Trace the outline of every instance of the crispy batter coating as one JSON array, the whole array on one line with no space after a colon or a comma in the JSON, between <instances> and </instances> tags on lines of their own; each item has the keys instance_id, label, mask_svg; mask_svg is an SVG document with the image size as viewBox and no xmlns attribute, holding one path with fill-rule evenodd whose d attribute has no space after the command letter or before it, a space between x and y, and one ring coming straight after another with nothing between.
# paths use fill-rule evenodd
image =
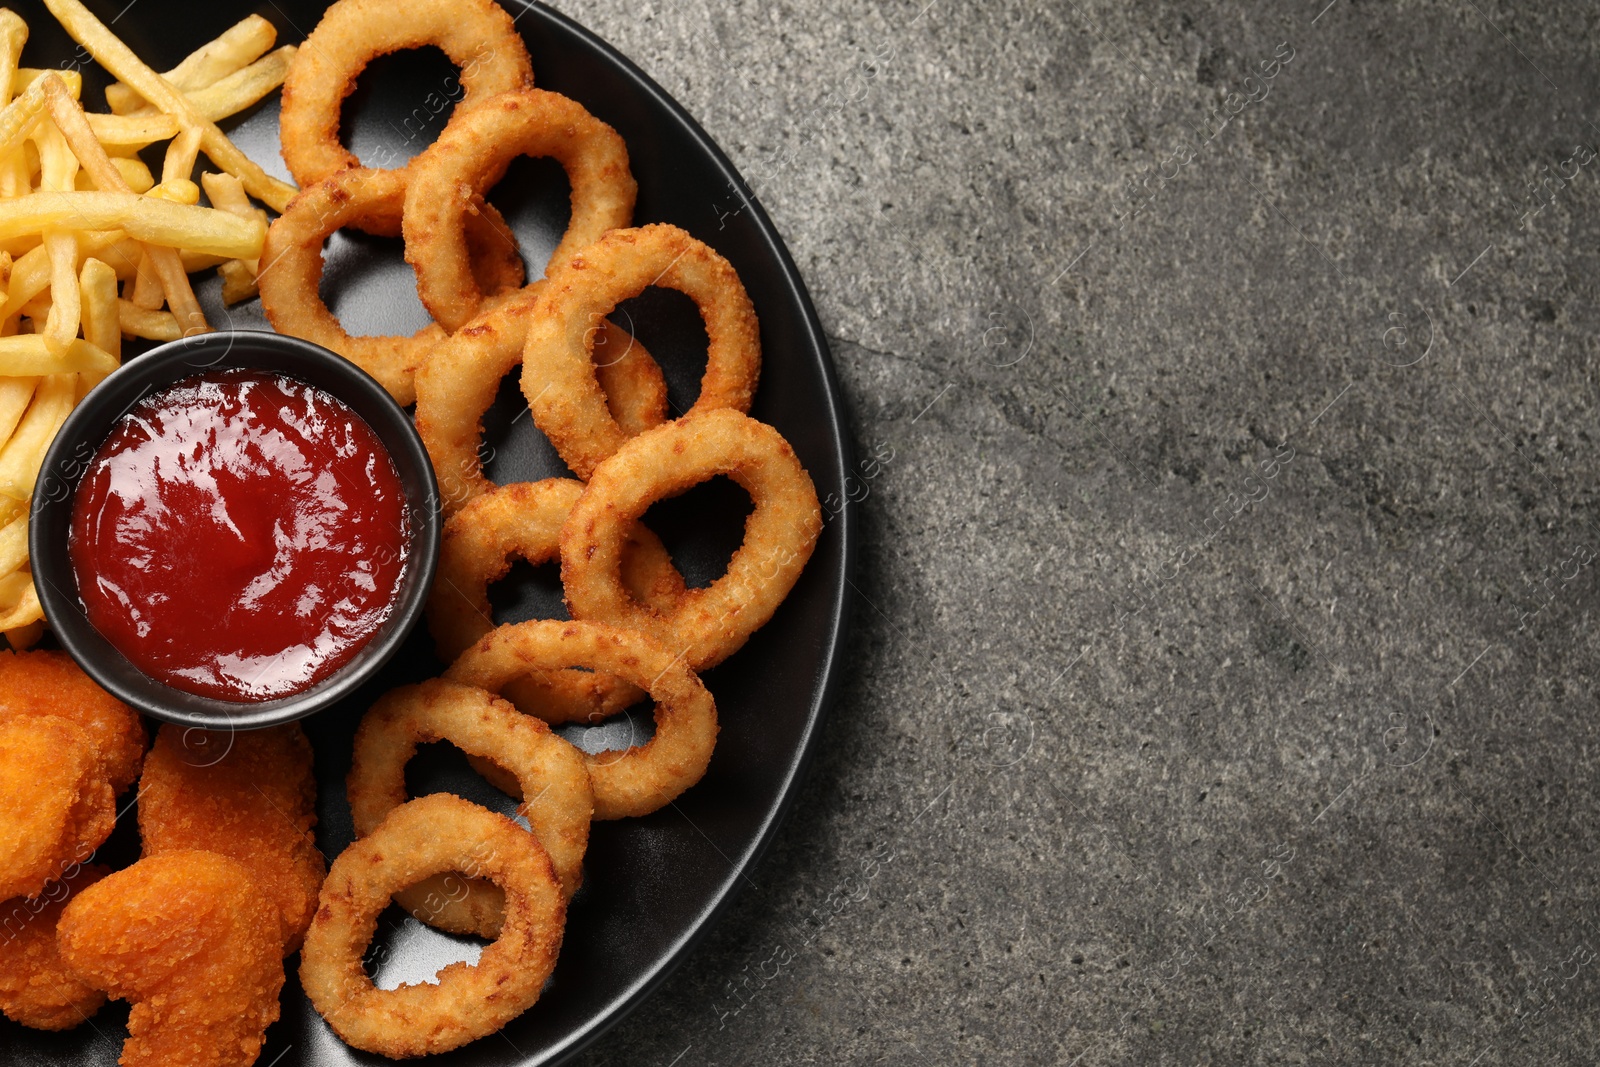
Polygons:
<instances>
[{"instance_id":1,"label":"crispy batter coating","mask_svg":"<svg viewBox=\"0 0 1600 1067\"><path fill-rule=\"evenodd\" d=\"M518 155L555 158L567 172L571 189L570 225L548 263L562 263L612 229L630 225L637 194L624 141L616 131L567 96L531 88L491 96L476 106L457 110L439 137L411 162L403 218L406 260L416 271L420 299L441 326L454 333L480 312L485 294L472 277L471 250L465 240L465 224L473 209L473 195L487 193ZM599 322L593 319L579 328L585 330Z\"/></svg>"},{"instance_id":2,"label":"crispy batter coating","mask_svg":"<svg viewBox=\"0 0 1600 1067\"><path fill-rule=\"evenodd\" d=\"M0 899L37 896L51 880L62 877L76 864L85 861L109 834L115 825L115 796L109 783L99 776L100 764L86 731L67 719L51 716L23 716L0 722Z\"/></svg>"},{"instance_id":3,"label":"crispy batter coating","mask_svg":"<svg viewBox=\"0 0 1600 1067\"><path fill-rule=\"evenodd\" d=\"M439 483L442 510L447 518L495 486L484 474L481 454L484 415L494 403L502 378L522 361L529 322L537 295L544 283L542 279L494 305L431 350L415 374L416 427L427 449ZM661 369L639 341L609 319L600 318L595 326L590 358L611 415L627 436L661 425L667 417L667 388Z\"/></svg>"},{"instance_id":4,"label":"crispy batter coating","mask_svg":"<svg viewBox=\"0 0 1600 1067\"><path fill-rule=\"evenodd\" d=\"M279 916L246 869L226 857L202 851L176 851L146 858L82 891L65 909L58 924L57 941L62 960L84 980L133 1005L120 1067L247 1067L257 1059L266 1027L279 1017L279 994L284 983Z\"/></svg>"},{"instance_id":5,"label":"crispy batter coating","mask_svg":"<svg viewBox=\"0 0 1600 1067\"><path fill-rule=\"evenodd\" d=\"M66 1030L88 1020L106 1001L103 992L83 982L65 966L58 954L56 932L62 910L76 894L111 873L107 867L74 865L61 880L53 881L34 899L14 899L0 906L0 1013L27 1027L44 1030Z\"/></svg>"},{"instance_id":6,"label":"crispy batter coating","mask_svg":"<svg viewBox=\"0 0 1600 1067\"><path fill-rule=\"evenodd\" d=\"M656 734L644 743L619 751L581 754L592 781L595 820L607 820L643 816L666 805L701 779L710 761L719 729L714 699L700 679L683 661L684 657L641 632L588 622L531 621L499 626L460 656L443 678L494 692L509 679L534 669L547 670L579 666L618 676L646 690L655 701Z\"/></svg>"},{"instance_id":7,"label":"crispy batter coating","mask_svg":"<svg viewBox=\"0 0 1600 1067\"><path fill-rule=\"evenodd\" d=\"M332 232L346 225L379 235L398 234L405 193L406 172L357 168L339 172L301 191L269 229L261 258L263 267L258 280L264 313L277 331L310 340L336 352L374 376L401 405L415 401L414 373L429 351L448 335L435 322L409 336L351 336L318 293L325 265L323 245ZM503 219L488 203L479 203L466 225L478 286L491 294L516 289L524 281L524 269Z\"/></svg>"},{"instance_id":8,"label":"crispy batter coating","mask_svg":"<svg viewBox=\"0 0 1600 1067\"><path fill-rule=\"evenodd\" d=\"M707 365L690 415L723 409L748 412L756 388L761 364L760 329L753 305L734 267L716 251L674 225L654 224L612 231L591 245L552 262L538 296L526 342L521 383L536 424L579 478L588 480L598 464L617 451L630 436L610 413L593 369L594 327L620 303L652 286L676 289L697 302L708 336Z\"/></svg>"},{"instance_id":9,"label":"crispy batter coating","mask_svg":"<svg viewBox=\"0 0 1600 1067\"><path fill-rule=\"evenodd\" d=\"M407 802L391 811L371 834L353 843L333 862L302 956L299 978L312 1004L341 1038L358 1049L396 1058L441 1053L495 1032L534 1005L553 970L563 936L566 910L559 880L537 839L509 819L453 795L435 794ZM454 870L490 879L505 892L504 921L496 940L484 949L476 965L456 962L438 971L437 983L406 984L392 990L378 990L364 970L361 955L373 937L379 915L395 893L425 877Z\"/></svg>"},{"instance_id":10,"label":"crispy batter coating","mask_svg":"<svg viewBox=\"0 0 1600 1067\"><path fill-rule=\"evenodd\" d=\"M100 761L101 774L118 794L138 779L142 757L148 741L142 722L136 712L97 685L66 653L56 651L0 652L0 722L19 716L49 715L69 719L87 731Z\"/></svg>"},{"instance_id":11,"label":"crispy batter coating","mask_svg":"<svg viewBox=\"0 0 1600 1067\"><path fill-rule=\"evenodd\" d=\"M139 823L146 856L184 849L201 849L231 858L245 867L280 913L284 956L297 952L314 912L326 865L313 840L316 790L310 745L299 724L229 734L192 729L164 724L144 765L139 804Z\"/></svg>"},{"instance_id":12,"label":"crispy batter coating","mask_svg":"<svg viewBox=\"0 0 1600 1067\"><path fill-rule=\"evenodd\" d=\"M354 91L358 76L371 60L388 53L432 45L441 49L460 69L459 88L464 92L458 110L464 111L488 97L533 84L530 57L510 15L492 0L414 0L400 8L384 0L343 0L330 6L295 56L282 89L281 137L283 158L298 183L305 187L359 162L338 140L342 102Z\"/></svg>"},{"instance_id":13,"label":"crispy batter coating","mask_svg":"<svg viewBox=\"0 0 1600 1067\"><path fill-rule=\"evenodd\" d=\"M562 582L571 617L637 630L680 654L695 671L710 669L740 649L755 631L767 623L798 581L823 529L821 511L813 482L790 445L775 428L729 409L695 412L631 439L596 468L561 531ZM638 602L624 582L624 555L634 523L657 500L675 496L719 474L727 476L747 491L756 506L745 522L744 541L728 563L726 572L709 586L688 591L665 609Z\"/></svg>"},{"instance_id":14,"label":"crispy batter coating","mask_svg":"<svg viewBox=\"0 0 1600 1067\"><path fill-rule=\"evenodd\" d=\"M549 730L548 725L484 690L439 679L389 691L364 716L354 742L347 792L357 835L370 834L391 810L408 801L404 769L419 745L446 739L468 754L493 761L513 775L522 796L529 798L519 811L545 850L568 898L580 888L593 808L593 793L589 775L579 751ZM483 879L464 878L451 874L433 876L396 894L395 900L419 920L445 930L494 938L503 924L503 892Z\"/></svg>"},{"instance_id":15,"label":"crispy batter coating","mask_svg":"<svg viewBox=\"0 0 1600 1067\"><path fill-rule=\"evenodd\" d=\"M561 528L585 486L576 480L554 478L532 483L511 483L476 498L449 519L444 529L437 573L427 606L427 620L439 658L450 662L494 628L487 586L508 574L514 556L536 565L554 560L559 556ZM536 673L506 683L504 694L521 710L551 723L597 722L619 713L645 697L642 689L606 674L568 669ZM624 580L637 600L664 612L672 610L686 586L661 541L640 522L628 531L622 566Z\"/></svg>"}]
</instances>

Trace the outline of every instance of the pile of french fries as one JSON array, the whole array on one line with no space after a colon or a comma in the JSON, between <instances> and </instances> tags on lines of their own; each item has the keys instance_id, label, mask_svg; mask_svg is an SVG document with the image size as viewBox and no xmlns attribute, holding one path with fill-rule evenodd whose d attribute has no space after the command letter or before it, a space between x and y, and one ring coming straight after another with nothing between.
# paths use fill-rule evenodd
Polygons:
<instances>
[{"instance_id":1,"label":"pile of french fries","mask_svg":"<svg viewBox=\"0 0 1600 1067\"><path fill-rule=\"evenodd\" d=\"M46 0L49 9L84 50L119 80L106 90L109 113L88 112L81 103L82 79L77 71L29 69L20 65L29 27L16 13L0 8L0 628L13 648L31 647L45 625L28 564L27 526L30 502L46 450L77 401L120 364L124 337L167 341L210 329L191 286L188 273L216 267L222 276L224 302L253 298L268 216L251 198L281 212L296 189L268 175L227 139L215 123L254 105L284 82L294 46L272 49L277 31L260 16L248 17L162 74L150 68L77 0ZM159 180L139 153L166 143ZM219 170L192 179L202 152ZM199 205L202 185L210 206Z\"/></svg>"}]
</instances>

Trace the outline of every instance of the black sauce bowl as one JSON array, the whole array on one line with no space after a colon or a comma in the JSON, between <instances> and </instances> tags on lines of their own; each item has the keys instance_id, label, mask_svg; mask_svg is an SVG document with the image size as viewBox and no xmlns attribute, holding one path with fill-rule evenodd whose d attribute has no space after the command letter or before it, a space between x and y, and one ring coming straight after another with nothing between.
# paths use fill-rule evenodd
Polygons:
<instances>
[{"instance_id":1,"label":"black sauce bowl","mask_svg":"<svg viewBox=\"0 0 1600 1067\"><path fill-rule=\"evenodd\" d=\"M435 571L441 532L437 486L429 457L407 414L372 377L345 359L313 343L269 332L238 331L200 335L165 344L133 359L92 390L65 421L47 453L34 491L29 528L29 548L35 586L48 622L61 645L92 678L123 701L163 721L216 730L263 728L303 718L352 694L391 658L422 614ZM95 454L120 418L143 398L188 377L221 370L247 370L281 374L308 383L338 398L370 425L391 456L407 497L409 561L391 616L357 655L327 678L291 696L252 702L232 702L178 690L141 672L90 623L81 600L68 546L74 496Z\"/></svg>"}]
</instances>

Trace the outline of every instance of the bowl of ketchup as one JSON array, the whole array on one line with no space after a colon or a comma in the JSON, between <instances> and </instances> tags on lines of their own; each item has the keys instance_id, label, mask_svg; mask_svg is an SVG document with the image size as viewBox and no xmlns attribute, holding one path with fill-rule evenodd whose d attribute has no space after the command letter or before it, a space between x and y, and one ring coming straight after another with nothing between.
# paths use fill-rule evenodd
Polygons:
<instances>
[{"instance_id":1,"label":"bowl of ketchup","mask_svg":"<svg viewBox=\"0 0 1600 1067\"><path fill-rule=\"evenodd\" d=\"M130 361L94 389L67 418L45 458L33 500L29 537L33 575L45 613L61 644L97 682L124 701L162 720L209 728L259 728L304 717L351 694L383 667L421 616L436 566L440 533L437 487L427 454L407 415L375 380L347 360L312 343L264 331L204 334L163 345Z\"/></svg>"}]
</instances>

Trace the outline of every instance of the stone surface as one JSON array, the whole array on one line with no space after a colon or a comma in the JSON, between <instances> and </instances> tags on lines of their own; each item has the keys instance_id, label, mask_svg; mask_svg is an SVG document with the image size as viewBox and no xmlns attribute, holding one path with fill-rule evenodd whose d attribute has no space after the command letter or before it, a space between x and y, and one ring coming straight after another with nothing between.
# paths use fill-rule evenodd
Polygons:
<instances>
[{"instance_id":1,"label":"stone surface","mask_svg":"<svg viewBox=\"0 0 1600 1067\"><path fill-rule=\"evenodd\" d=\"M1600 128L1582 113L1600 94L1594 13L1584 5L1487 0L1166 2L648 3L560 3L633 58L693 112L745 171L801 265L833 344L860 452L893 456L870 485L850 673L796 811L729 916L654 998L579 1059L582 1064L1590 1064L1600 1040L1595 688L1600 445L1594 432Z\"/></svg>"}]
</instances>

